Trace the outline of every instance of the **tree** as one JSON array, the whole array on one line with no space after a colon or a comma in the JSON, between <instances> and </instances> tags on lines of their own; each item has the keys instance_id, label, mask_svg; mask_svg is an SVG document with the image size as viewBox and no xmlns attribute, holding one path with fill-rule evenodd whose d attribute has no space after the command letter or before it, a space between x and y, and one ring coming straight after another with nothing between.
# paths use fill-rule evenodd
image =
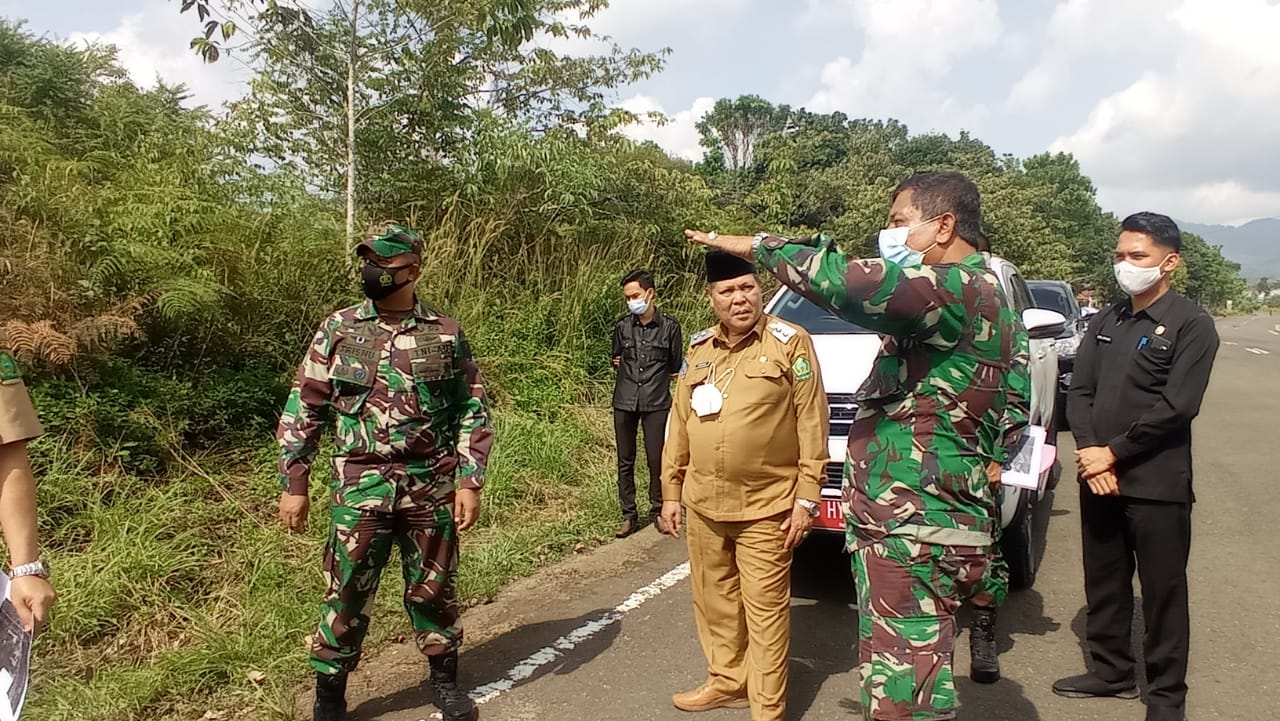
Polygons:
<instances>
[{"instance_id":1,"label":"tree","mask_svg":"<svg viewBox=\"0 0 1280 721\"><path fill-rule=\"evenodd\" d=\"M1266 293L1270 291L1271 287L1270 279L1264 276L1257 281L1256 288L1257 292L1262 293Z\"/></svg>"},{"instance_id":2,"label":"tree","mask_svg":"<svg viewBox=\"0 0 1280 721\"><path fill-rule=\"evenodd\" d=\"M204 0L185 0L183 11L194 10L205 23L205 35L192 40L192 47L210 62L231 50L226 43L241 32L249 39L240 49L257 72L249 97L232 106L242 152L265 156L298 169L319 191L345 197L347 238L354 236L357 215L406 217L419 210L423 198L449 185L449 164L458 160L481 113L496 113L544 129L568 122L588 127L617 121L605 102L605 91L646 77L661 67L659 55L611 46L605 55L579 57L528 46L535 35L603 40L584 25L561 20L576 15L583 22L604 4L598 0L348 0L318 11L276 0L224 0L218 7Z\"/></svg>"},{"instance_id":3,"label":"tree","mask_svg":"<svg viewBox=\"0 0 1280 721\"><path fill-rule=\"evenodd\" d=\"M1181 256L1184 262L1172 279L1175 285L1192 300L1211 309L1223 307L1229 301L1241 297L1246 284L1239 274L1241 265L1229 260L1221 252L1221 246L1211 246L1201 236L1183 231Z\"/></svg>"},{"instance_id":4,"label":"tree","mask_svg":"<svg viewBox=\"0 0 1280 721\"><path fill-rule=\"evenodd\" d=\"M731 171L740 171L752 166L757 145L761 139L770 133L783 130L791 111L787 106L775 106L757 95L745 95L732 100L719 99L711 110L696 125L701 137L701 144L710 151L719 151L727 169Z\"/></svg>"}]
</instances>

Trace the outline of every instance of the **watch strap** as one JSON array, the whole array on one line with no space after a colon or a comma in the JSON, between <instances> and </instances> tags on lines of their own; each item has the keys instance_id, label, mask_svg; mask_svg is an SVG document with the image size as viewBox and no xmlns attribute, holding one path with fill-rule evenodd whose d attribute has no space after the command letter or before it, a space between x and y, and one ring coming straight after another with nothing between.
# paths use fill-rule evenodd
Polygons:
<instances>
[{"instance_id":1,"label":"watch strap","mask_svg":"<svg viewBox=\"0 0 1280 721\"><path fill-rule=\"evenodd\" d=\"M42 559L41 559L12 568L9 575L11 579L29 576L37 576L48 579L49 575L49 571L47 566Z\"/></svg>"}]
</instances>

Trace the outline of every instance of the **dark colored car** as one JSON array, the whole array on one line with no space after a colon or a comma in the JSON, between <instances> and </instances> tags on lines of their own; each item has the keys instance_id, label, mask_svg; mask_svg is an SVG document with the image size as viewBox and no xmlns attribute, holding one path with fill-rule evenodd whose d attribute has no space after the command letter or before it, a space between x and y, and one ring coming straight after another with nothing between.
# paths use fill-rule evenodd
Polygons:
<instances>
[{"instance_id":1,"label":"dark colored car","mask_svg":"<svg viewBox=\"0 0 1280 721\"><path fill-rule=\"evenodd\" d=\"M1036 307L1057 312L1063 315L1068 321L1065 330L1056 338L1054 343L1058 358L1059 374L1058 380L1057 431L1069 428L1066 416L1066 395L1071 381L1077 349L1088 325L1088 321L1076 299L1074 291L1068 282L1051 280L1028 280L1027 285Z\"/></svg>"}]
</instances>

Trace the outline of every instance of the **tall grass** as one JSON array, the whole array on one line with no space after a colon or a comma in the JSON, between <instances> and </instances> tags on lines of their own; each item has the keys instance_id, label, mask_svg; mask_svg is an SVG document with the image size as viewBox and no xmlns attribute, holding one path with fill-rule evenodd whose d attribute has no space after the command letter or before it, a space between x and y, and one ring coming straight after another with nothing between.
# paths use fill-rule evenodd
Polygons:
<instances>
[{"instance_id":1,"label":"tall grass","mask_svg":"<svg viewBox=\"0 0 1280 721\"><path fill-rule=\"evenodd\" d=\"M248 707L252 718L291 719L295 683L308 673L306 642L316 622L322 585L320 566L327 512L326 494L317 482L309 532L303 538L286 534L275 521L274 449L265 446L242 475L190 472L157 484L126 475L98 475L53 441L43 440L33 448L41 481L42 513L61 597L51 629L37 641L30 717L48 721L95 721L199 717L205 708ZM526 575L579 545L604 542L616 519L610 426L600 409L567 407L554 422L512 409L497 413L496 428L501 449L490 468L481 524L464 538L460 592L465 604L487 599L509 580ZM387 575L368 647L372 651L389 635L406 633L397 573ZM323 464L317 464L317 481L328 481Z\"/></svg>"}]
</instances>

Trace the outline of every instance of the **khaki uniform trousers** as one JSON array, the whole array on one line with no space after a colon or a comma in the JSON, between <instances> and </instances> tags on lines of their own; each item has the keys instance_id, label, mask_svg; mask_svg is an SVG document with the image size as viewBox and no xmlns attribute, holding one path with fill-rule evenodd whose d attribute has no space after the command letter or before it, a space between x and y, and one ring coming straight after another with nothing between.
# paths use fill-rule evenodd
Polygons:
<instances>
[{"instance_id":1,"label":"khaki uniform trousers","mask_svg":"<svg viewBox=\"0 0 1280 721\"><path fill-rule=\"evenodd\" d=\"M715 522L688 508L686 516L686 533L690 556L692 593L699 637L708 665L708 680L714 689L735 696L747 692L753 721L781 721L784 715L788 670L792 551L785 549L786 534L779 527L790 512L751 522Z\"/></svg>"}]
</instances>

